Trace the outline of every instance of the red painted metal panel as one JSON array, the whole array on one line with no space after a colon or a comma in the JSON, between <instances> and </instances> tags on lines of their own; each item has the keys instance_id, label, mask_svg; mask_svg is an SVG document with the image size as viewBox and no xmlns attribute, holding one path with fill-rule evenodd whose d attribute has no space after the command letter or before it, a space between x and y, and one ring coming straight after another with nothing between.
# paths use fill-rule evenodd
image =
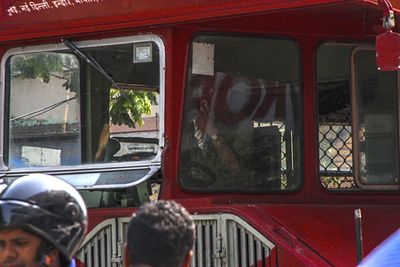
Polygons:
<instances>
[{"instance_id":1,"label":"red painted metal panel","mask_svg":"<svg viewBox=\"0 0 400 267\"><path fill-rule=\"evenodd\" d=\"M210 202L210 199L201 199L179 200L192 213L200 214L221 213L231 213L243 218L276 245L277 263L281 266L316 266L320 267L327 266L356 266L356 252L354 217L354 209L359 207L362 211L363 243L365 255L399 227L400 215L400 206L396 205L274 205L250 205L244 204L220 205ZM119 209L99 209L89 210L90 222L90 229L107 218L130 216L136 209L132 208L121 208Z\"/></svg>"},{"instance_id":2,"label":"red painted metal panel","mask_svg":"<svg viewBox=\"0 0 400 267\"><path fill-rule=\"evenodd\" d=\"M377 65L380 70L385 71L391 71L399 69L400 47L400 34L388 30L388 31L382 34L378 35L376 39L377 61Z\"/></svg>"},{"instance_id":3,"label":"red painted metal panel","mask_svg":"<svg viewBox=\"0 0 400 267\"><path fill-rule=\"evenodd\" d=\"M212 19L218 17L233 16L279 10L286 10L314 6L327 5L335 3L347 3L352 2L356 3L359 1L317 0L296 1L282 0L236 0L232 1L218 0L187 1L179 0L150 1L146 0L36 0L28 2L24 0L3 0L0 4L0 41L21 38L36 38L48 35L66 35L75 33L90 32L98 30L109 30L117 28L138 27L174 23L204 19Z\"/></svg>"},{"instance_id":4,"label":"red painted metal panel","mask_svg":"<svg viewBox=\"0 0 400 267\"><path fill-rule=\"evenodd\" d=\"M206 207L200 205L206 205L207 201L186 200L182 202L192 213L229 212L242 217L277 246L278 262L280 266L284 262L292 263L296 266L356 266L356 249L354 215L354 209L358 208L362 210L363 243L365 255L399 227L400 215L400 205L394 205L266 205L240 205L236 204L228 205L213 205Z\"/></svg>"},{"instance_id":5,"label":"red painted metal panel","mask_svg":"<svg viewBox=\"0 0 400 267\"><path fill-rule=\"evenodd\" d=\"M368 253L391 233L395 231L399 226L400 216L400 208L398 205L388 206L340 206L283 206L267 207L262 211L269 213L281 223L287 229L295 233L297 237L305 242L322 256L330 261L335 266L355 266L356 262L356 253L354 214L353 212L355 208L361 208L362 213L364 256Z\"/></svg>"},{"instance_id":6,"label":"red painted metal panel","mask_svg":"<svg viewBox=\"0 0 400 267\"><path fill-rule=\"evenodd\" d=\"M278 260L279 265L277 266L284 266L297 267L301 267L305 265L300 262L291 254L286 250L280 249L278 252L278 256L279 262Z\"/></svg>"},{"instance_id":7,"label":"red painted metal panel","mask_svg":"<svg viewBox=\"0 0 400 267\"><path fill-rule=\"evenodd\" d=\"M395 11L399 12L400 10L400 0L389 0L389 1L391 4ZM361 2L364 2L369 3L374 5L378 5L379 0L361 0Z\"/></svg>"}]
</instances>

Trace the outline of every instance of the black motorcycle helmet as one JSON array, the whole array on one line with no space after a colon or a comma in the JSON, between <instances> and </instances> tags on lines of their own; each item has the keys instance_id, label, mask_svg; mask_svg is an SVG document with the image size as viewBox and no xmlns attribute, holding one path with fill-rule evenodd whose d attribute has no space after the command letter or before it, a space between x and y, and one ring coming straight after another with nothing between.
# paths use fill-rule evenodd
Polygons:
<instances>
[{"instance_id":1,"label":"black motorcycle helmet","mask_svg":"<svg viewBox=\"0 0 400 267\"><path fill-rule=\"evenodd\" d=\"M20 228L36 235L49 244L59 250L63 257L68 261L70 261L82 242L87 228L87 211L83 200L77 190L64 181L53 176L41 174L32 174L17 179L0 194L0 230L7 228Z\"/></svg>"}]
</instances>

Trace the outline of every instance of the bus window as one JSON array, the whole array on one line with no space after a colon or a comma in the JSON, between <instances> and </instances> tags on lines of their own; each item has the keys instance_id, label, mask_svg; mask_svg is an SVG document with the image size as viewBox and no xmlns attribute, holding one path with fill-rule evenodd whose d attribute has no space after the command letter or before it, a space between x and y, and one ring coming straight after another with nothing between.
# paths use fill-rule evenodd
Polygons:
<instances>
[{"instance_id":1,"label":"bus window","mask_svg":"<svg viewBox=\"0 0 400 267\"><path fill-rule=\"evenodd\" d=\"M12 168L30 167L34 166L45 167L79 164L81 160L81 119L79 99L80 84L79 73L80 64L78 59L73 55L65 53L44 52L11 56L9 60L9 136L8 165Z\"/></svg>"},{"instance_id":2,"label":"bus window","mask_svg":"<svg viewBox=\"0 0 400 267\"><path fill-rule=\"evenodd\" d=\"M317 58L317 75L318 103L319 110L318 119L319 123L318 127L319 131L319 152L320 176L323 186L330 189L339 188L355 188L355 183L353 173L352 132L351 117L351 75L350 64L351 52L355 45L325 44L319 48Z\"/></svg>"},{"instance_id":3,"label":"bus window","mask_svg":"<svg viewBox=\"0 0 400 267\"><path fill-rule=\"evenodd\" d=\"M363 48L353 44L333 44L329 43L322 45L319 49L317 57L317 82L319 114L319 164L321 184L329 190L347 190L363 188L389 188L398 182L398 150L397 81L395 74L390 72L381 72L377 70L375 60L375 50L371 48Z\"/></svg>"},{"instance_id":4,"label":"bus window","mask_svg":"<svg viewBox=\"0 0 400 267\"><path fill-rule=\"evenodd\" d=\"M299 187L301 181L302 129L301 95L299 87L299 54L296 44L290 40L231 36L209 36L196 36L191 45L191 63L188 69L180 154L180 183L186 189L198 191L239 191L243 192L293 190Z\"/></svg>"},{"instance_id":5,"label":"bus window","mask_svg":"<svg viewBox=\"0 0 400 267\"><path fill-rule=\"evenodd\" d=\"M8 130L5 134L8 145L4 150L5 165L10 169L76 166L84 164L159 161L160 149L162 143L160 131L163 119L160 113L160 75L161 71L159 42L156 37L140 36L98 40L75 43L67 41L63 44L23 48L10 50L6 59L6 94L8 101Z\"/></svg>"},{"instance_id":6,"label":"bus window","mask_svg":"<svg viewBox=\"0 0 400 267\"><path fill-rule=\"evenodd\" d=\"M354 130L354 139L358 141L354 146L355 179L359 186L363 188L386 188L381 186L393 187L397 189L399 184L399 150L398 139L399 135L398 130L398 107L399 103L397 91L397 72L386 72L378 71L376 65L376 54L374 49L362 47L359 47L353 51L352 61L353 79L354 79L352 95L354 95L353 118Z\"/></svg>"}]
</instances>

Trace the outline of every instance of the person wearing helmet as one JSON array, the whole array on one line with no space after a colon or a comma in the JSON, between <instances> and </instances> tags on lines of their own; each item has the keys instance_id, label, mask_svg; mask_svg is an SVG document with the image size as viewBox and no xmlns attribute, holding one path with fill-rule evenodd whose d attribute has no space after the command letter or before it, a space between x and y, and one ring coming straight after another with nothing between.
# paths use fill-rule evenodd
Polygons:
<instances>
[{"instance_id":1,"label":"person wearing helmet","mask_svg":"<svg viewBox=\"0 0 400 267\"><path fill-rule=\"evenodd\" d=\"M75 188L62 180L52 176L41 174L34 174L18 178L0 194L0 267L71 267L76 265L73 257L83 240L87 226L87 211L83 199Z\"/></svg>"}]
</instances>

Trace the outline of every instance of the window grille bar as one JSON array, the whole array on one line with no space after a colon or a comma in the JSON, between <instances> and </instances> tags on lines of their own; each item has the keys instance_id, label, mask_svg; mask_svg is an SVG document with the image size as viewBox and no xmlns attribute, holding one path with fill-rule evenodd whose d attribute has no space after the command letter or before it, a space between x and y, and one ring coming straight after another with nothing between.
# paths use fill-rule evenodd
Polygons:
<instances>
[{"instance_id":1,"label":"window grille bar","mask_svg":"<svg viewBox=\"0 0 400 267\"><path fill-rule=\"evenodd\" d=\"M241 266L246 267L244 266L248 266L247 259L248 254L247 251L246 233L244 229L241 227L239 227L240 231L240 241L241 248L240 252L241 258Z\"/></svg>"},{"instance_id":2,"label":"window grille bar","mask_svg":"<svg viewBox=\"0 0 400 267\"><path fill-rule=\"evenodd\" d=\"M203 266L203 239L202 226L203 225L199 224L196 226L197 244L197 251L198 267Z\"/></svg>"},{"instance_id":3,"label":"window grille bar","mask_svg":"<svg viewBox=\"0 0 400 267\"><path fill-rule=\"evenodd\" d=\"M205 242L206 260L206 267L211 267L212 253L212 247L210 237L210 223L208 220L205 224Z\"/></svg>"}]
</instances>

